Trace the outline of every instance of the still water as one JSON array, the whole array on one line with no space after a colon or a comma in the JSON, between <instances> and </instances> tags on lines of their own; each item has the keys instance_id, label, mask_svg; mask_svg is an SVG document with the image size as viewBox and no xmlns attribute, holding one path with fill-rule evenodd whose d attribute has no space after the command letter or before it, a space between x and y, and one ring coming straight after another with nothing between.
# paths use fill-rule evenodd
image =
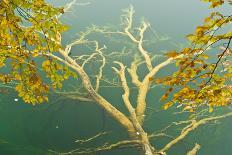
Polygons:
<instances>
[{"instance_id":1,"label":"still water","mask_svg":"<svg viewBox=\"0 0 232 155\"><path fill-rule=\"evenodd\" d=\"M45 155L54 154L48 150L63 152L68 151L75 148L99 146L107 142L115 142L118 140L127 138L126 132L109 116L99 107L94 104L77 101L57 95L50 95L50 99L48 103L35 106L28 105L23 102L12 89L8 89L8 91L0 94L0 155ZM208 3L203 3L198 0L119 0L115 1L111 0L88 0L80 1L61 17L62 22L69 25L70 30L63 35L64 38L63 43L65 44L78 37L77 33L92 25L118 25L120 22L121 10L133 4L136 13L134 21L137 25L142 17L149 22L157 34L169 38L151 47L157 50L157 52L172 49L176 49L181 45L186 45L185 35L191 33L197 25L201 24L204 17L208 15L211 11L208 7ZM232 155L232 133L232 119L226 119L220 124L203 126L188 136L184 141L179 143L167 153L171 155L179 155L183 154L193 146L195 142L201 144L199 155ZM164 91L161 87L157 86L148 94L149 105L149 118L145 123L145 130L149 132L165 127L167 123L180 119L178 115L172 115L173 110L167 111L162 111L160 107L159 99ZM100 94L113 103L116 107L125 111L124 107L116 103L121 103L120 96L122 92L120 88L101 88ZM111 151L97 153L103 155L139 155L142 153L137 150L133 149L119 149ZM74 142L78 139L83 139L88 138L102 131L108 131L111 133L85 144L78 144ZM68 0L50 0L49 3L58 6L62 6L71 1ZM65 81L65 89L72 90L72 85L78 85L74 80ZM153 142L156 146L161 147L170 139L163 138ZM175 69L171 67L168 67L159 73L160 76L170 73ZM225 13L229 13L230 7L219 8ZM174 129L170 134L175 135L178 129ZM122 59L127 62L132 60L126 57ZM117 45L110 44L108 40L108 45L117 48ZM154 113L154 107L159 110Z\"/></svg>"}]
</instances>

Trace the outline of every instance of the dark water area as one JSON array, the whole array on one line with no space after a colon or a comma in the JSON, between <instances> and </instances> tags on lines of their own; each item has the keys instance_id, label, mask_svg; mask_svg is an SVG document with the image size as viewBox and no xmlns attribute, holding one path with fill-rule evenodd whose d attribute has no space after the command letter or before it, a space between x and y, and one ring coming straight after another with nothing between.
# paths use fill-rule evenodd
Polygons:
<instances>
[{"instance_id":1,"label":"dark water area","mask_svg":"<svg viewBox=\"0 0 232 155\"><path fill-rule=\"evenodd\" d=\"M104 144L128 138L128 136L124 129L101 108L93 103L88 103L66 98L60 95L51 94L48 103L34 106L24 103L10 87L6 92L0 94L0 155L53 155L52 150L59 152L66 152L78 148L96 147ZM164 37L163 41L147 46L148 50L156 50L158 55L162 55L164 51L172 49L177 49L187 44L185 37L189 33L193 32L196 26L202 24L203 18L210 14L210 10L207 3L203 3L198 0L121 0L114 1L110 0L87 0L85 1L79 1L66 13L62 16L61 21L69 26L69 31L64 33L63 38L63 45L69 43L74 39L78 37L78 32L83 31L89 26L94 25L108 25L115 26L120 24L121 10L133 4L135 11L134 24L139 24L141 18L149 21L154 31L147 35L151 42L155 33ZM212 124L200 127L195 131L168 151L168 155L180 155L185 154L198 142L201 146L199 155L232 155L232 124L232 118L221 120L221 124ZM175 107L167 111L162 110L162 104L159 99L166 89L159 85L152 88L147 97L148 102L147 119L145 120L144 129L149 133L162 129L171 122L186 119L189 115L174 115ZM121 99L122 91L120 88L106 88L100 88L100 94L112 103L112 104L123 112L127 113ZM96 153L96 155L139 155L143 154L137 148L115 149L115 150ZM79 139L86 139L103 131L110 132L88 143L81 144L74 142ZM122 50L121 43L112 43L105 38L101 38L101 46L106 42L110 49ZM73 90L73 87L81 84L71 79L64 83L64 90ZM163 147L171 138L160 138L151 142L159 148ZM159 72L157 76L163 76L171 73L176 69L172 66L168 66ZM50 3L56 6L63 6L71 0L49 0ZM226 13L231 13L231 6L227 6L218 9ZM107 68L105 72L108 78L113 77L111 68ZM129 63L134 59L127 57L121 57L122 62ZM77 52L85 51L85 47L75 47L72 51ZM169 134L174 136L178 134L179 128L171 130ZM132 91L131 100L135 102L136 91ZM146 71L144 68L139 68L141 78ZM165 57L159 56L155 64L161 62ZM231 110L221 108L217 111L222 112ZM90 66L91 70L99 67L97 66ZM80 5L86 3L89 5ZM99 36L91 36L94 38Z\"/></svg>"}]
</instances>

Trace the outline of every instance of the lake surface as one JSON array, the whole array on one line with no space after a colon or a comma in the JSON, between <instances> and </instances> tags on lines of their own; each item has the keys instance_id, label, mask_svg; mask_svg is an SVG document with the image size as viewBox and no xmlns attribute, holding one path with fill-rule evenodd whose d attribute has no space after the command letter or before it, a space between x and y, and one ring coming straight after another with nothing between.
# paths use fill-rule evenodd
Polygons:
<instances>
[{"instance_id":1,"label":"lake surface","mask_svg":"<svg viewBox=\"0 0 232 155\"><path fill-rule=\"evenodd\" d=\"M75 148L88 147L95 147L108 142L115 142L118 140L127 138L127 134L124 129L98 106L94 104L77 101L60 96L51 94L49 101L50 102L35 106L28 105L23 102L11 88L6 93L0 93L0 155L52 155L51 149L60 152L66 152ZM114 26L120 24L121 10L133 5L135 10L135 16L134 20L135 24L139 24L141 17L150 22L156 33L165 38L162 42L155 43L148 47L150 49L155 49L158 55L170 49L177 49L182 45L186 45L185 36L194 31L196 26L202 24L203 18L210 14L212 10L208 9L208 4L200 2L199 0L116 0L88 0L84 1L78 1L79 4L75 5L61 17L62 22L70 26L70 30L63 35L63 43L66 44L78 37L77 33L92 25L109 25ZM198 155L232 155L232 133L232 117L222 121L221 124L213 124L200 127L181 142L176 145L167 153L171 155L178 155L185 154L187 150L191 149L196 142L202 146ZM147 115L150 115L145 122L144 129L150 133L154 131L166 126L168 123L186 118L186 116L173 115L175 108L164 112L161 108L162 104L158 101L165 89L158 85L148 94L149 108ZM120 104L122 91L120 88L101 88L99 93L123 111L127 110ZM133 147L129 149L117 149L112 151L100 152L95 154L102 155L139 155L142 153ZM86 139L102 131L106 131L111 133L85 144L80 144L74 142L78 139ZM64 90L73 90L72 86L76 86L80 84L72 79L65 82ZM170 74L176 68L169 66L159 72L158 76ZM53 5L60 6L65 5L70 0L49 0ZM152 141L156 146L161 147L171 139L163 139ZM107 40L107 46L112 49L117 49L120 43L114 43ZM227 6L219 9L226 13L231 13L231 7ZM80 52L86 48L73 48L73 52ZM177 134L178 129L174 129L169 133L174 136ZM133 60L125 57L121 61L128 62ZM112 77L111 73L106 70L107 77ZM132 93L132 100L134 100L136 93ZM151 35L147 33L149 39L152 39ZM98 40L103 44L105 40ZM100 38L98 35L93 37ZM158 63L162 58L157 60ZM221 112L225 111L222 108ZM141 71L143 74L143 67Z\"/></svg>"}]
</instances>

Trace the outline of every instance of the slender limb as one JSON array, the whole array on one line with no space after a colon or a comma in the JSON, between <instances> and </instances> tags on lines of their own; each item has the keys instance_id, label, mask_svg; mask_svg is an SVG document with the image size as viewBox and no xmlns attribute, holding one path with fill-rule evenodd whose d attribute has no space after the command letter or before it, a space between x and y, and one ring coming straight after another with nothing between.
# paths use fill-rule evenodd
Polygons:
<instances>
[{"instance_id":1,"label":"slender limb","mask_svg":"<svg viewBox=\"0 0 232 155\"><path fill-rule=\"evenodd\" d=\"M140 87L142 83L141 82L140 80L139 82L139 78L137 72L138 65L139 59L135 59L137 58L135 56L133 63L132 61L131 66L132 67L128 68L128 71L132 79L132 82L135 86Z\"/></svg>"},{"instance_id":2,"label":"slender limb","mask_svg":"<svg viewBox=\"0 0 232 155\"><path fill-rule=\"evenodd\" d=\"M162 152L166 152L168 150L174 145L185 138L187 135L200 126L212 121L218 120L232 116L232 112L226 114L225 115L215 116L210 117L201 119L199 121L193 120L190 125L186 126L181 132L179 136L178 136L173 140L171 141L163 147L160 151Z\"/></svg>"},{"instance_id":3,"label":"slender limb","mask_svg":"<svg viewBox=\"0 0 232 155\"><path fill-rule=\"evenodd\" d=\"M124 91L124 94L122 96L124 103L131 116L132 117L136 116L134 111L135 111L131 104L129 97L130 95L130 90L128 86L125 74L125 68L126 68L122 63L115 61L114 63L118 64L120 66L120 70L116 69L118 68L112 67L114 70L119 76L121 81L122 87Z\"/></svg>"},{"instance_id":4,"label":"slender limb","mask_svg":"<svg viewBox=\"0 0 232 155\"><path fill-rule=\"evenodd\" d=\"M85 5L89 5L91 3L86 2L88 3L77 3L77 0L72 0L71 2L67 3L64 7L64 12L66 12L70 10L74 5L83 5L81 6ZM59 18L63 15L61 14L56 17Z\"/></svg>"},{"instance_id":5,"label":"slender limb","mask_svg":"<svg viewBox=\"0 0 232 155\"><path fill-rule=\"evenodd\" d=\"M146 51L143 47L143 42L144 34L147 29L150 25L150 24L143 21L142 20L142 24L141 28L138 28L139 32L140 39L136 39L136 38L130 31L132 27L133 19L133 15L135 12L132 6L129 6L131 7L127 10L125 10L124 21L127 26L125 27L124 31L131 40L136 44L137 44L138 49L140 53L141 53L145 60L146 64L147 67L149 71L153 68L152 66L152 62L150 56L148 55L148 51Z\"/></svg>"},{"instance_id":6,"label":"slender limb","mask_svg":"<svg viewBox=\"0 0 232 155\"><path fill-rule=\"evenodd\" d=\"M97 48L96 51L98 52L102 59L102 63L99 69L99 72L96 76L96 82L95 91L98 92L100 85L100 80L102 79L103 75L103 69L106 63L106 59L102 52L102 50L106 48L107 47L102 47L104 48L99 48L101 49Z\"/></svg>"},{"instance_id":7,"label":"slender limb","mask_svg":"<svg viewBox=\"0 0 232 155\"><path fill-rule=\"evenodd\" d=\"M149 135L149 139L157 138L158 137L167 137L173 139L173 137L164 133L156 133L158 134L153 134Z\"/></svg>"},{"instance_id":8,"label":"slender limb","mask_svg":"<svg viewBox=\"0 0 232 155\"><path fill-rule=\"evenodd\" d=\"M200 149L200 145L196 143L193 149L188 152L187 155L197 155L197 153L199 150Z\"/></svg>"},{"instance_id":9,"label":"slender limb","mask_svg":"<svg viewBox=\"0 0 232 155\"><path fill-rule=\"evenodd\" d=\"M124 34L126 34L133 42L138 43L140 42L131 34L130 29L132 28L133 20L133 16L135 12L132 6L130 6L129 9L124 10L125 14L126 15L123 15L124 18L122 20L123 24L127 25L126 26L124 30Z\"/></svg>"},{"instance_id":10,"label":"slender limb","mask_svg":"<svg viewBox=\"0 0 232 155\"><path fill-rule=\"evenodd\" d=\"M92 137L91 137L87 139L82 140L84 139L79 140L81 139L79 139L74 142L82 144L85 143L87 143L96 139L101 136L108 134L108 132L101 132L97 134Z\"/></svg>"},{"instance_id":11,"label":"slender limb","mask_svg":"<svg viewBox=\"0 0 232 155\"><path fill-rule=\"evenodd\" d=\"M92 148L86 148L74 149L68 152L62 153L51 150L48 151L58 155L65 155L82 154L92 154L98 152L110 151L116 149L124 148L137 147L139 148L140 146L140 141L138 140L122 140L124 141L120 141L116 143L110 144L106 143L103 145L98 147Z\"/></svg>"},{"instance_id":12,"label":"slender limb","mask_svg":"<svg viewBox=\"0 0 232 155\"><path fill-rule=\"evenodd\" d=\"M147 51L143 48L143 42L144 34L147 29L147 28L151 25L143 21L142 23L142 27L140 29L139 27L140 35L140 39L138 44L138 48L140 52L143 56L145 60L148 70L151 71L153 67L152 64L152 62L150 56L149 56Z\"/></svg>"},{"instance_id":13,"label":"slender limb","mask_svg":"<svg viewBox=\"0 0 232 155\"><path fill-rule=\"evenodd\" d=\"M94 102L94 100L88 97L84 97L88 95L82 95L74 94L70 94L70 92L67 93L61 92L57 94L65 95L65 97L71 99L80 101L85 102Z\"/></svg>"}]
</instances>

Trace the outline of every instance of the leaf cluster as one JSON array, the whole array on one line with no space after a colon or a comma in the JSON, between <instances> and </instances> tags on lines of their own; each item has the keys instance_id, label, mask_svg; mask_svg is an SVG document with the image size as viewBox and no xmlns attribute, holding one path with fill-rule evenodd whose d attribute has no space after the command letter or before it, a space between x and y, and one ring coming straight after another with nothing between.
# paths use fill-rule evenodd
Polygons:
<instances>
[{"instance_id":1,"label":"leaf cluster","mask_svg":"<svg viewBox=\"0 0 232 155\"><path fill-rule=\"evenodd\" d=\"M156 83L162 83L165 85L170 87L162 97L161 100L166 100L174 89L172 88L176 88L173 95L172 99L164 105L164 109L167 109L174 104L178 103L184 106L183 110L194 111L198 107L204 105L208 106L211 112L213 107L218 106L223 106L228 105L232 103L232 88L231 90L232 69L231 60L232 52L231 48L232 32L227 30L226 28L232 21L232 16L226 16L218 12L212 12L211 15L205 18L203 25L197 27L194 33L187 35L187 38L191 44L189 47L183 48L180 52L175 51L171 51L165 55L172 58L182 55L182 57L176 59L176 65L179 69L171 76L166 77L162 79L157 79ZM211 3L211 7L216 7L221 5L225 2L221 0L206 0Z\"/></svg>"},{"instance_id":2,"label":"leaf cluster","mask_svg":"<svg viewBox=\"0 0 232 155\"><path fill-rule=\"evenodd\" d=\"M14 80L17 83L15 89L25 102L34 104L43 102L48 100L47 94L51 87L56 88L62 88L62 81L63 81L73 74L67 67L61 65L46 55L49 53L55 53L62 48L60 41L61 33L68 28L60 22L56 16L63 12L63 8L56 8L48 4L43 0L1 0L0 5L0 68L7 67L7 72L1 71L0 80L3 83L7 83ZM51 82L44 82L41 73L45 72L50 79Z\"/></svg>"}]
</instances>

